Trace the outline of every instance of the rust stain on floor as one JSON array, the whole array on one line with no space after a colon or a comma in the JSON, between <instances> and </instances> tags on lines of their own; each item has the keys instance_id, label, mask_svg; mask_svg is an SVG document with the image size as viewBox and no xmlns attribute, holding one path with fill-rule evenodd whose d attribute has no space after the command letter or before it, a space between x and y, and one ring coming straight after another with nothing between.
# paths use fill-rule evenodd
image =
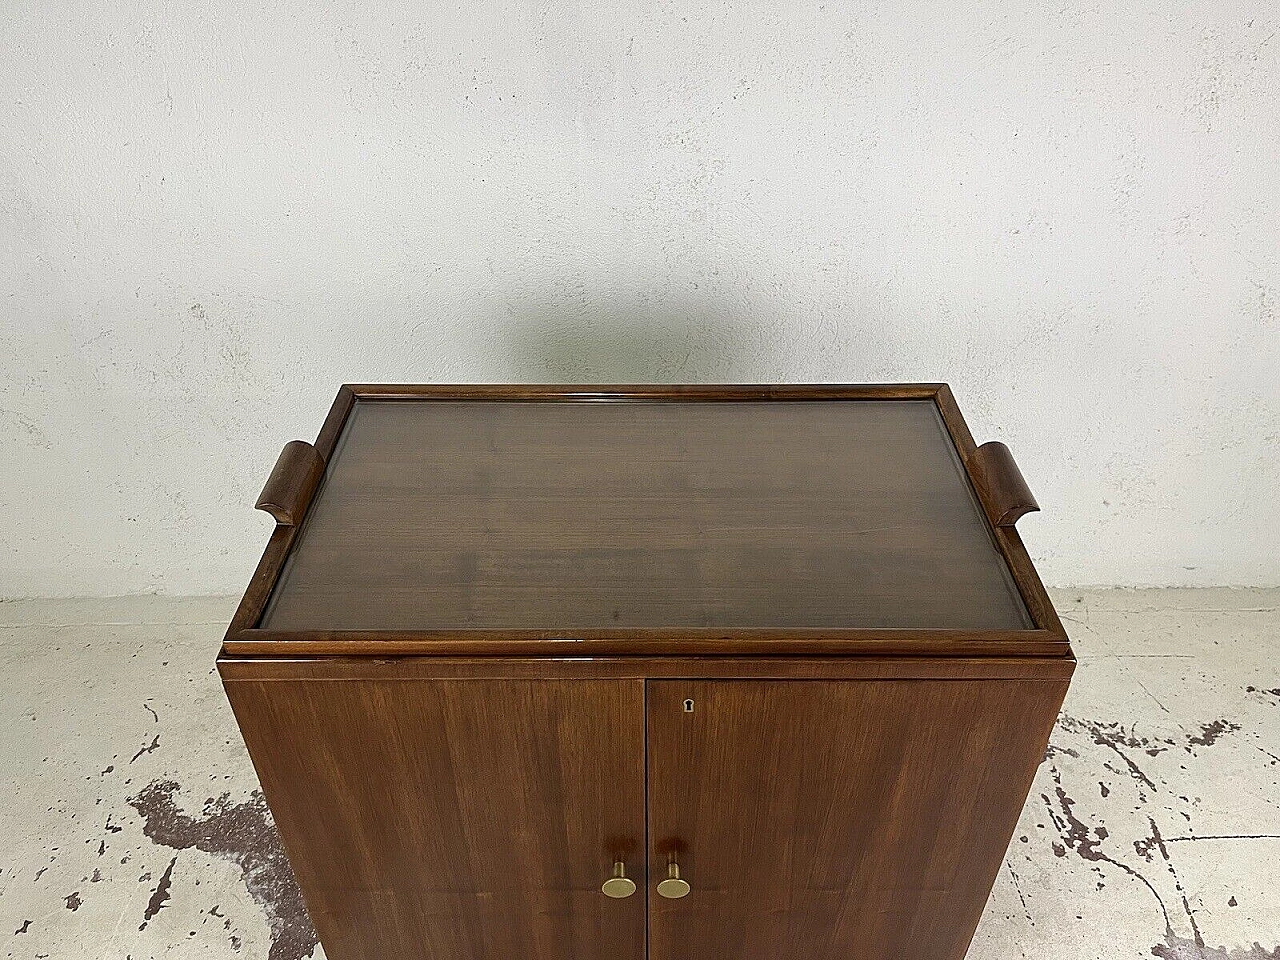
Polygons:
<instances>
[{"instance_id":1,"label":"rust stain on floor","mask_svg":"<svg viewBox=\"0 0 1280 960\"><path fill-rule=\"evenodd\" d=\"M312 956L318 941L262 793L256 790L244 803L232 804L228 794L206 800L200 816L192 817L179 810L174 798L181 788L172 780L156 780L128 801L144 819L143 833L153 841L176 850L195 849L228 859L239 867L251 897L264 909L273 939L267 960L301 960ZM143 926L156 914L168 896L168 883L176 856L152 898Z\"/></svg>"},{"instance_id":2,"label":"rust stain on floor","mask_svg":"<svg viewBox=\"0 0 1280 960\"><path fill-rule=\"evenodd\" d=\"M1151 892L1159 908L1165 928L1165 941L1152 947L1150 953L1161 960L1280 960L1280 944L1270 951L1255 941L1252 946L1232 949L1207 946L1183 882L1155 819L1146 814L1147 835L1132 842L1133 851L1145 862L1156 864L1168 874L1182 915L1193 936L1186 938L1175 933L1166 895L1162 895L1152 878L1118 854L1105 853L1101 847L1111 834L1104 824L1085 823L1075 812L1077 802L1064 786L1064 776L1055 759L1062 756L1079 759L1082 751L1060 744L1051 744L1044 759L1053 784L1053 797L1044 792L1039 795L1060 838L1051 845L1056 856L1064 858L1069 850L1090 864L1100 878L1105 878L1104 865L1128 875ZM1154 795L1164 794L1165 801L1188 800L1170 789L1168 784L1145 770L1143 761L1177 749L1189 753L1216 745L1224 736L1242 731L1241 725L1225 718L1199 724L1199 733L1186 733L1182 738L1141 736L1124 724L1077 718L1063 713L1056 726L1055 738L1067 735L1084 736L1119 759L1136 788L1139 808L1144 810ZM1111 792L1105 783L1099 783L1104 799ZM1107 885L1100 879L1097 885L1099 892Z\"/></svg>"},{"instance_id":3,"label":"rust stain on floor","mask_svg":"<svg viewBox=\"0 0 1280 960\"><path fill-rule=\"evenodd\" d=\"M1162 960L1280 960L1280 945L1274 950L1268 951L1255 942L1251 947L1229 950L1223 947L1208 947L1200 943L1170 934L1166 943L1152 947L1152 954Z\"/></svg>"}]
</instances>

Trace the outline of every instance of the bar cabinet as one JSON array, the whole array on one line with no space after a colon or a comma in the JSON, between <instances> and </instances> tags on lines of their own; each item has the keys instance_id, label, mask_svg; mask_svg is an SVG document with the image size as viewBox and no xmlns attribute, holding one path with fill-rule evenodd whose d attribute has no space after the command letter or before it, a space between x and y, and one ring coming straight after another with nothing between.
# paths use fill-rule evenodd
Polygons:
<instances>
[{"instance_id":1,"label":"bar cabinet","mask_svg":"<svg viewBox=\"0 0 1280 960\"><path fill-rule=\"evenodd\" d=\"M343 386L315 442L287 444L258 502L278 523L223 644L218 668L327 957L341 960L960 960L972 939L1075 666L1066 636L1013 524L1036 504L1005 446L975 444L945 384L858 386Z\"/></svg>"}]
</instances>

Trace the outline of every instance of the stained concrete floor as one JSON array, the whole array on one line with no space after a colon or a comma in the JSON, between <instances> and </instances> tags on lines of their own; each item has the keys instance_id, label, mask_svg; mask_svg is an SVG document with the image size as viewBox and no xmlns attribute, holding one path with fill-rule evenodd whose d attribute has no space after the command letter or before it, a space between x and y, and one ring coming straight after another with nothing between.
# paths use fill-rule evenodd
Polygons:
<instances>
[{"instance_id":1,"label":"stained concrete floor","mask_svg":"<svg viewBox=\"0 0 1280 960\"><path fill-rule=\"evenodd\" d=\"M297 960L321 956L212 665L222 631L235 603L228 598L0 602L0 775L0 938L4 956L26 960L184 958ZM1075 681L970 953L972 960L1126 958L1280 960L1280 590L1056 592L1080 661Z\"/></svg>"}]
</instances>

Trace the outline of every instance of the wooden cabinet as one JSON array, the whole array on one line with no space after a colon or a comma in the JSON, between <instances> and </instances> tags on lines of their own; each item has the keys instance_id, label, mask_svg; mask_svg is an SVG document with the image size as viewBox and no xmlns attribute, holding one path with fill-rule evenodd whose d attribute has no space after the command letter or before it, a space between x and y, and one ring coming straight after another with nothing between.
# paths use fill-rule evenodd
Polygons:
<instances>
[{"instance_id":1,"label":"wooden cabinet","mask_svg":"<svg viewBox=\"0 0 1280 960\"><path fill-rule=\"evenodd\" d=\"M962 958L979 920L1074 667L1065 636L1012 523L1035 503L1003 446L976 447L943 385L873 387L587 388L344 387L316 443L287 446L261 498L279 523L225 641L218 667L329 960L474 960L604 958L615 960Z\"/></svg>"},{"instance_id":2,"label":"wooden cabinet","mask_svg":"<svg viewBox=\"0 0 1280 960\"><path fill-rule=\"evenodd\" d=\"M662 680L648 684L650 873L673 853L698 896L674 901L651 899L651 949L655 957L825 958L962 957L993 881L1044 747L1065 684L1007 680Z\"/></svg>"},{"instance_id":3,"label":"wooden cabinet","mask_svg":"<svg viewBox=\"0 0 1280 960\"><path fill-rule=\"evenodd\" d=\"M597 955L642 960L646 936L643 897L614 901L599 894L616 854L640 870L645 833L644 682L631 680L299 679L229 683L230 695L327 955L334 958L491 957L561 958Z\"/></svg>"}]
</instances>

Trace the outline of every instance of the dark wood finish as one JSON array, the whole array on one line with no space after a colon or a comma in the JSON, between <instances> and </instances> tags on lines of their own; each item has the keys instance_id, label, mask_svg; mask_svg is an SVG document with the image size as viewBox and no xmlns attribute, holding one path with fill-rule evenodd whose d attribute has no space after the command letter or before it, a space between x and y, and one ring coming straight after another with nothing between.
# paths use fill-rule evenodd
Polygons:
<instances>
[{"instance_id":1,"label":"dark wood finish","mask_svg":"<svg viewBox=\"0 0 1280 960\"><path fill-rule=\"evenodd\" d=\"M1013 575L1015 581L1037 627L1055 634L1066 644L1066 633L1019 535L1014 527L994 527L992 533ZM949 433L976 489L977 468L973 461L977 446L949 386L940 384L934 398Z\"/></svg>"},{"instance_id":2,"label":"dark wood finish","mask_svg":"<svg viewBox=\"0 0 1280 960\"><path fill-rule=\"evenodd\" d=\"M632 385L347 385L340 390L315 446L328 459L352 410L361 398L420 400L452 399L526 401L550 403L640 399L700 401L914 399L933 400L971 481L977 468L970 462L977 448L946 384L883 384L879 385L743 385L721 386ZM263 655L269 642L289 641L289 649L297 653L336 655L377 651L376 641L386 639L402 654L411 645L414 652L454 655L482 654L488 640L535 639L603 640L610 644L603 654L664 654L662 629L651 631L652 643L634 640L645 633L607 627L573 631L434 630L428 628L412 630L413 640L381 631L263 631L261 617L295 539L276 531L227 632L225 652L240 655ZM1034 624L1034 629L1018 634L996 631L985 634L991 643L976 642L957 631L956 655L1067 655L1067 637L1015 529L996 527L990 531ZM719 630L692 627L678 631L687 644L682 653L772 654L793 652L759 629ZM839 628L820 632L833 642L823 649L819 635L805 653L830 654L857 652L872 655L915 652L909 632ZM539 647L536 643L489 653L556 655L555 644ZM448 641L448 648L436 649L435 640Z\"/></svg>"},{"instance_id":3,"label":"dark wood finish","mask_svg":"<svg viewBox=\"0 0 1280 960\"><path fill-rule=\"evenodd\" d=\"M218 666L323 944L330 960L499 958L647 960L900 960L960 960L974 931L1074 666L1063 628L1012 522L1035 503L1004 445L977 446L945 384L864 386L348 386L340 390L313 447L289 445L263 495L278 524L227 633ZM640 889L629 899L609 900L598 888L620 856ZM680 901L654 895L673 850L693 891Z\"/></svg>"},{"instance_id":4,"label":"dark wood finish","mask_svg":"<svg viewBox=\"0 0 1280 960\"><path fill-rule=\"evenodd\" d=\"M231 639L254 627L259 620L286 560L296 534L296 528L292 526L277 526L269 542L225 635ZM356 398L354 391L345 385L340 388L317 438L315 448L323 460L327 463Z\"/></svg>"},{"instance_id":5,"label":"dark wood finish","mask_svg":"<svg viewBox=\"0 0 1280 960\"><path fill-rule=\"evenodd\" d=\"M302 440L292 440L284 446L254 507L272 514L279 525L296 526L301 522L324 472L325 462L314 446Z\"/></svg>"},{"instance_id":6,"label":"dark wood finish","mask_svg":"<svg viewBox=\"0 0 1280 960\"><path fill-rule=\"evenodd\" d=\"M226 654L240 656L404 656L418 654L437 656L563 657L638 656L798 656L906 655L927 656L1065 656L1070 649L1064 637L1046 630L1010 631L808 630L691 630L680 636L664 630L492 631L418 631L367 633L356 631L276 631L245 629L223 644Z\"/></svg>"},{"instance_id":7,"label":"dark wood finish","mask_svg":"<svg viewBox=\"0 0 1280 960\"><path fill-rule=\"evenodd\" d=\"M651 877L674 851L693 892L679 901L650 897L650 959L657 960L731 957L735 960L958 960L963 957L985 904L1065 692L1066 681L871 681L867 682L662 680L648 684L648 786Z\"/></svg>"},{"instance_id":8,"label":"dark wood finish","mask_svg":"<svg viewBox=\"0 0 1280 960\"><path fill-rule=\"evenodd\" d=\"M806 679L1065 680L1071 676L1076 662L1070 657L965 658L945 657L840 657L834 658L626 657L548 658L466 657L410 656L395 658L354 656L344 657L284 659L222 657L218 663L223 680L409 680L424 679L596 679L699 678Z\"/></svg>"},{"instance_id":9,"label":"dark wood finish","mask_svg":"<svg viewBox=\"0 0 1280 960\"><path fill-rule=\"evenodd\" d=\"M978 448L973 458L977 471L975 479L977 488L987 510L989 519L997 527L1013 526L1023 514L1041 510L1007 446L999 441L991 441Z\"/></svg>"},{"instance_id":10,"label":"dark wood finish","mask_svg":"<svg viewBox=\"0 0 1280 960\"><path fill-rule=\"evenodd\" d=\"M355 392L350 386L344 385L339 390L317 437L316 448L327 463L330 459L353 406L358 398Z\"/></svg>"},{"instance_id":11,"label":"dark wood finish","mask_svg":"<svg viewBox=\"0 0 1280 960\"><path fill-rule=\"evenodd\" d=\"M245 653L243 649L237 650L241 645L237 639L252 631L252 625L258 620L274 586L275 581L287 558L289 550L297 534L298 527L278 524L269 539L264 553L229 625L223 647L225 653Z\"/></svg>"},{"instance_id":12,"label":"dark wood finish","mask_svg":"<svg viewBox=\"0 0 1280 960\"><path fill-rule=\"evenodd\" d=\"M330 960L489 960L518 957L540 960L597 957L643 960L646 951L644 894L613 901L599 892L615 858L625 858L638 885L644 889L644 694L642 681L416 680L407 684L368 679L355 682L231 680L225 685L315 925Z\"/></svg>"},{"instance_id":13,"label":"dark wood finish","mask_svg":"<svg viewBox=\"0 0 1280 960\"><path fill-rule=\"evenodd\" d=\"M354 400L354 394L344 386L339 392L316 447L301 441L291 441L283 448L255 506L272 514L278 523L229 626L226 637L234 637L251 628L260 618L297 535L298 527L323 477L324 465Z\"/></svg>"},{"instance_id":14,"label":"dark wood finish","mask_svg":"<svg viewBox=\"0 0 1280 960\"><path fill-rule=\"evenodd\" d=\"M1034 627L934 404L926 399L717 402L692 401L564 403L360 400L354 406L316 499L260 625L272 631L557 631L563 636L604 628L626 632L769 628L780 630L1025 630Z\"/></svg>"},{"instance_id":15,"label":"dark wood finish","mask_svg":"<svg viewBox=\"0 0 1280 960\"><path fill-rule=\"evenodd\" d=\"M452 399L551 402L573 402L626 399L655 400L694 400L706 402L766 400L863 399L932 399L947 385L934 383L849 384L722 384L718 385L650 384L601 385L597 384L380 384L344 384L356 398L422 400L427 399L448 400Z\"/></svg>"}]
</instances>

